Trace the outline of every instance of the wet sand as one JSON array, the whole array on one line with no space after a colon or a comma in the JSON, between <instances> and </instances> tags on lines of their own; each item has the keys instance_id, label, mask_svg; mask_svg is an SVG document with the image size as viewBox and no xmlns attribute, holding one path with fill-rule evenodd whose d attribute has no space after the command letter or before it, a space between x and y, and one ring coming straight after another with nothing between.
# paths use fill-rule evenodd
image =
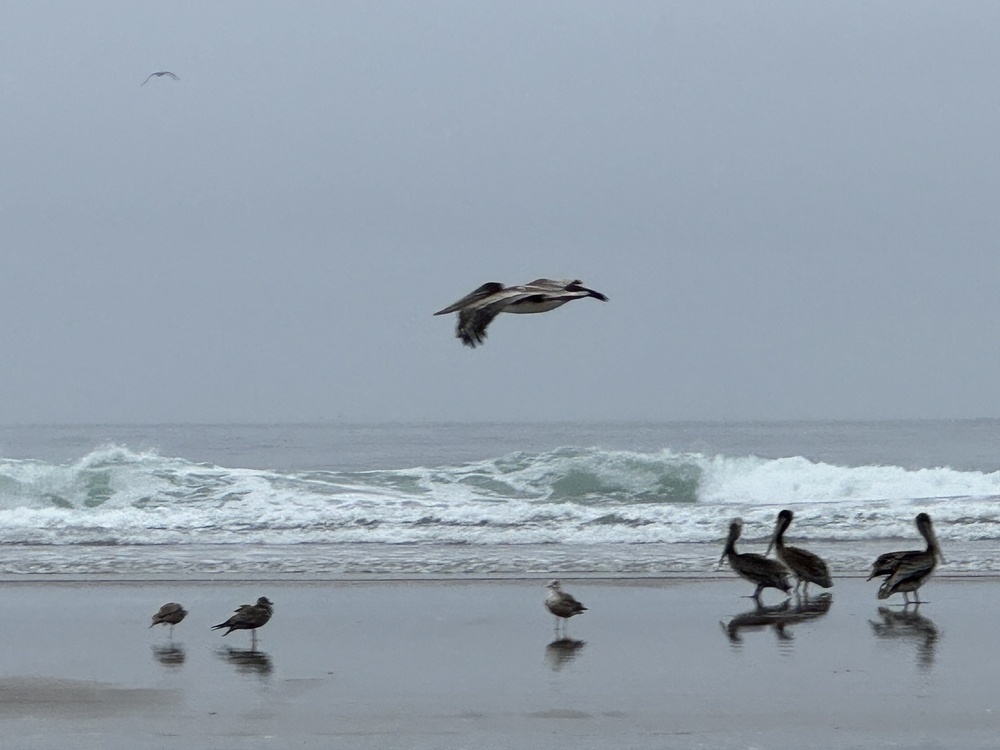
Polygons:
<instances>
[{"instance_id":1,"label":"wet sand","mask_svg":"<svg viewBox=\"0 0 1000 750\"><path fill-rule=\"evenodd\" d=\"M876 585L857 578L837 579L831 599L758 612L744 596L753 588L729 574L709 579L623 580L562 579L565 587L591 609L568 623L569 640L555 640L552 617L542 607L545 580L354 581L350 582L2 582L0 726L5 748L40 748L441 748L994 748L1000 735L1000 686L996 640L1000 580L936 577L922 591L929 601L917 610L875 600ZM250 651L250 634L210 632L238 605L264 595L275 601L275 617L259 633L257 652ZM151 615L166 601L181 601L190 613L169 639L166 626L147 630ZM764 604L777 606L784 597L768 590Z\"/></svg>"}]
</instances>

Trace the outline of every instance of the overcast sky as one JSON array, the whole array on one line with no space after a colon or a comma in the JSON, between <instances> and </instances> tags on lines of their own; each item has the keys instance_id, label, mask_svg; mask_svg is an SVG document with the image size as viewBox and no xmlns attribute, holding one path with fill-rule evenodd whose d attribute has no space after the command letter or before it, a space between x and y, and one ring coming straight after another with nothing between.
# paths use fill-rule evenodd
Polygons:
<instances>
[{"instance_id":1,"label":"overcast sky","mask_svg":"<svg viewBox=\"0 0 1000 750\"><path fill-rule=\"evenodd\" d=\"M886 418L1000 417L1000 5L990 2L251 2L67 2L0 2L0 423L88 422ZM498 317L483 347L471 351L454 338L454 316L431 315L487 280L515 284L539 277L580 278L611 301L582 300L545 315Z\"/></svg>"}]
</instances>

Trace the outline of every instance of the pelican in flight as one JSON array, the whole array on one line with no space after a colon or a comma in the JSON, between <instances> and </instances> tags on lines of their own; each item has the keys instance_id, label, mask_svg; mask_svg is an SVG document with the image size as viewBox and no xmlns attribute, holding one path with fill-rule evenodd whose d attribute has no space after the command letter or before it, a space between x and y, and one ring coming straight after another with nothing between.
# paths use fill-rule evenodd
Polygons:
<instances>
[{"instance_id":1,"label":"pelican in flight","mask_svg":"<svg viewBox=\"0 0 1000 750\"><path fill-rule=\"evenodd\" d=\"M727 559L731 568L740 576L758 585L752 597L759 605L761 592L766 588L777 588L788 594L792 587L788 579L788 569L779 562L754 553L736 553L735 543L742 531L742 520L738 518L731 522L727 541L719 563L720 567L723 559Z\"/></svg>"},{"instance_id":2,"label":"pelican in flight","mask_svg":"<svg viewBox=\"0 0 1000 750\"><path fill-rule=\"evenodd\" d=\"M556 618L556 630L559 630L560 621L569 619L588 610L585 606L568 593L561 590L561 583L557 580L552 580L546 585L549 591L544 602L546 607Z\"/></svg>"},{"instance_id":3,"label":"pelican in flight","mask_svg":"<svg viewBox=\"0 0 1000 750\"><path fill-rule=\"evenodd\" d=\"M930 576L936 566L938 559L945 562L936 538L929 515L922 512L916 516L915 521L919 532L926 541L926 550L891 552L880 555L873 564L872 572L867 580L877 577L886 576L877 593L878 600L885 599L896 593L903 593L906 604L910 604L908 593L913 591L916 605L921 603L917 591Z\"/></svg>"},{"instance_id":4,"label":"pelican in flight","mask_svg":"<svg viewBox=\"0 0 1000 750\"><path fill-rule=\"evenodd\" d=\"M155 72L149 75L145 81L140 86L144 86L151 78L156 77L168 76L173 79L178 81L181 79L176 75L169 71L158 71L160 72Z\"/></svg>"},{"instance_id":5,"label":"pelican in flight","mask_svg":"<svg viewBox=\"0 0 1000 750\"><path fill-rule=\"evenodd\" d=\"M609 300L606 295L583 286L581 280L562 280L538 279L525 285L506 287L500 282L487 282L455 303L435 313L441 315L458 312L456 335L465 345L474 348L486 339L486 328L500 312L524 314L546 312L561 306L570 301L586 297L593 297L602 301Z\"/></svg>"},{"instance_id":6,"label":"pelican in flight","mask_svg":"<svg viewBox=\"0 0 1000 750\"><path fill-rule=\"evenodd\" d=\"M765 555L770 553L773 547L776 551L776 556L797 578L795 587L796 593L802 584L804 595L810 582L826 588L832 587L833 583L830 577L827 565L824 560L817 555L804 549L785 546L783 536L792 521L793 515L792 511L786 509L779 512L773 537Z\"/></svg>"}]
</instances>

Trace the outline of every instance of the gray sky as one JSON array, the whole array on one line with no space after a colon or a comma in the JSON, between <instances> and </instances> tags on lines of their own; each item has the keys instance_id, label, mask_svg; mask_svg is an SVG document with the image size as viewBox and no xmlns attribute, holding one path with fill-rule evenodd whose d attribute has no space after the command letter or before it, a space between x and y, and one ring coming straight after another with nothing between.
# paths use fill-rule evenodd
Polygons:
<instances>
[{"instance_id":1,"label":"gray sky","mask_svg":"<svg viewBox=\"0 0 1000 750\"><path fill-rule=\"evenodd\" d=\"M906 418L1000 416L1000 95L1000 4L981 2L314 2L95 2L0 3L0 423L84 422L390 420ZM612 298L606 305L588 298L542 316L499 316L484 347L470 351L454 337L454 319L431 315L487 280L518 284L539 277L578 278ZM156 78L139 87L150 72L167 69L183 79Z\"/></svg>"}]
</instances>

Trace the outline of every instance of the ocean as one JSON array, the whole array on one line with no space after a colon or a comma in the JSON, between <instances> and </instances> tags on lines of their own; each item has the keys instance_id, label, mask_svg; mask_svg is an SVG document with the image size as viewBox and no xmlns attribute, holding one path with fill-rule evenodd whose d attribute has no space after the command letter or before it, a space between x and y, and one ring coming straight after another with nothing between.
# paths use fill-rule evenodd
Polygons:
<instances>
[{"instance_id":1,"label":"ocean","mask_svg":"<svg viewBox=\"0 0 1000 750\"><path fill-rule=\"evenodd\" d=\"M823 555L835 575L863 575L880 551L923 548L912 519L923 510L931 515L946 560L938 573L996 573L1000 531L1000 420L957 421L690 423L171 425L18 426L0 428L0 574L11 579L25 574L190 579L240 577L601 576L703 575L715 572L731 518L745 520L739 551L765 551L778 510L789 507L796 515L785 540Z\"/></svg>"}]
</instances>

